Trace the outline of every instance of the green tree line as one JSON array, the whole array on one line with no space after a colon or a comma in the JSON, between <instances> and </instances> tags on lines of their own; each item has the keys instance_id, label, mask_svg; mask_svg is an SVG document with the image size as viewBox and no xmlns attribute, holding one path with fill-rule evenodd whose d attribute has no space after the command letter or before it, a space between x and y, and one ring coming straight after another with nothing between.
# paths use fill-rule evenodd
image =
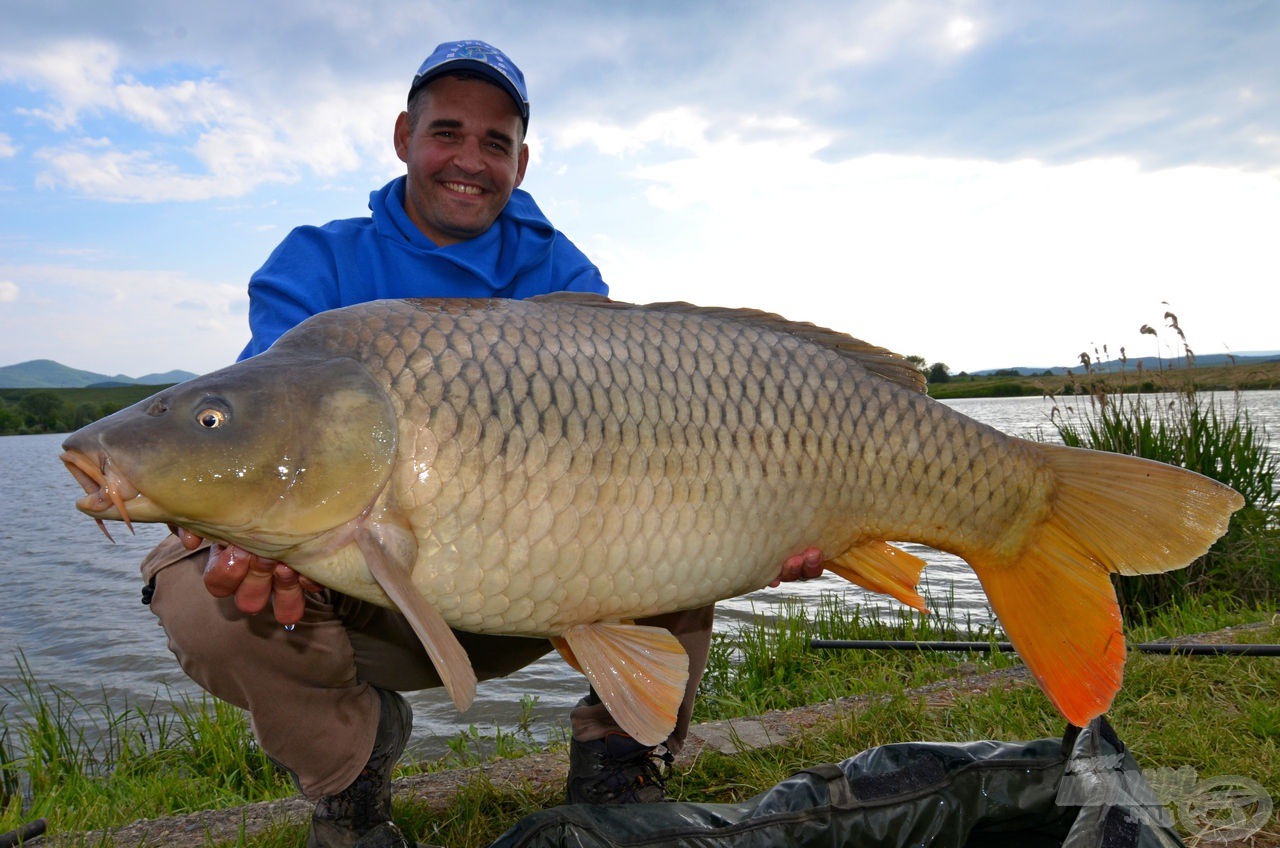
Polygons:
<instances>
[{"instance_id":1,"label":"green tree line","mask_svg":"<svg viewBox=\"0 0 1280 848\"><path fill-rule=\"evenodd\" d=\"M129 386L50 389L0 389L0 435L18 435L71 432L155 393L165 386Z\"/></svg>"}]
</instances>

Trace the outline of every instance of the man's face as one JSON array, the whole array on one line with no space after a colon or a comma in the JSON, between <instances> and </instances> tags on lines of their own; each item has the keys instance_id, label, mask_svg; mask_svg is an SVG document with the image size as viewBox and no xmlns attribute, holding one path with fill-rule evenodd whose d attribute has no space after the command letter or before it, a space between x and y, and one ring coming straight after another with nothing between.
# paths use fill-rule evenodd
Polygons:
<instances>
[{"instance_id":1,"label":"man's face","mask_svg":"<svg viewBox=\"0 0 1280 848\"><path fill-rule=\"evenodd\" d=\"M406 211L417 226L440 247L476 237L490 227L505 206L514 188L522 182L528 159L528 148L523 142L523 125L515 104L503 90L482 80L445 77L432 81L421 95L416 124L411 126L407 112L400 115L395 128L395 145L399 158L407 164Z\"/></svg>"}]
</instances>

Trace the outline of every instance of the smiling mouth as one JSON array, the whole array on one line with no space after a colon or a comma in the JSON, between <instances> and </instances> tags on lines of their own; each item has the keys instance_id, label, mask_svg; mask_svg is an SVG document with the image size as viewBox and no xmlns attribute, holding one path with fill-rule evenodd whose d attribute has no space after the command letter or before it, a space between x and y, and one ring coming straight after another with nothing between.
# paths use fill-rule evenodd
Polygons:
<instances>
[{"instance_id":1,"label":"smiling mouth","mask_svg":"<svg viewBox=\"0 0 1280 848\"><path fill-rule=\"evenodd\" d=\"M79 510L93 517L104 534L114 542L102 519L107 518L122 520L132 533L134 529L126 504L132 502L136 504L145 499L123 474L113 467L109 457L104 453L95 458L77 449L70 449L61 454L61 459L87 494L76 501L76 505Z\"/></svg>"},{"instance_id":2,"label":"smiling mouth","mask_svg":"<svg viewBox=\"0 0 1280 848\"><path fill-rule=\"evenodd\" d=\"M445 182L441 184L448 190L458 193L473 196L478 196L484 193L483 189L475 185L453 182Z\"/></svg>"}]
</instances>

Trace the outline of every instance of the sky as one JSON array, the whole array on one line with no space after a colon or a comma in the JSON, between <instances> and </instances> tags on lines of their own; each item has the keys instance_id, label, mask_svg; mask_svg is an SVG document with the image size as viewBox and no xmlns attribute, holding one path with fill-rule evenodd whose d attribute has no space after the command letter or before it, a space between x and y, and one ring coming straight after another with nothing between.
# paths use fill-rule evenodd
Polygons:
<instances>
[{"instance_id":1,"label":"sky","mask_svg":"<svg viewBox=\"0 0 1280 848\"><path fill-rule=\"evenodd\" d=\"M1280 2L1089 0L1067 3L966 0L789 0L785 2L406 2L331 0L156 0L7 0L0 36L0 366L43 357L93 372L134 376L176 369L204 373L232 362L247 340L247 279L292 227L367 214L368 193L404 172L392 146L392 129L417 66L439 41L478 37L499 46L524 70L531 94L530 165L524 184L556 226L598 264L615 299L761 308L831 328L959 372L1005 367L1075 365L1080 354L1180 355L1164 314L1172 311L1197 354L1280 350Z\"/></svg>"}]
</instances>

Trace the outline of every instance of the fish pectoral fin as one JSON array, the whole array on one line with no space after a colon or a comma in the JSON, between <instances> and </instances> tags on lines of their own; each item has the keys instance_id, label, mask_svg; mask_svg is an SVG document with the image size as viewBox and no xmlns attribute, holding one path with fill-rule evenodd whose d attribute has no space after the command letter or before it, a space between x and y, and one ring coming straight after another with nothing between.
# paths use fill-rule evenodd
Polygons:
<instances>
[{"instance_id":1,"label":"fish pectoral fin","mask_svg":"<svg viewBox=\"0 0 1280 848\"><path fill-rule=\"evenodd\" d=\"M568 642L563 637L551 637L550 640L553 646L565 662L581 674L586 674Z\"/></svg>"},{"instance_id":2,"label":"fish pectoral fin","mask_svg":"<svg viewBox=\"0 0 1280 848\"><path fill-rule=\"evenodd\" d=\"M825 568L847 580L873 592L890 595L905 604L923 613L928 612L924 599L915 588L926 564L924 560L883 541L873 541L857 545L823 564Z\"/></svg>"},{"instance_id":3,"label":"fish pectoral fin","mask_svg":"<svg viewBox=\"0 0 1280 848\"><path fill-rule=\"evenodd\" d=\"M644 745L662 744L674 729L687 684L689 664L688 657L678 640L665 628L624 624L597 623L570 627L554 644L562 639L613 718L623 731Z\"/></svg>"},{"instance_id":4,"label":"fish pectoral fin","mask_svg":"<svg viewBox=\"0 0 1280 848\"><path fill-rule=\"evenodd\" d=\"M400 528L381 525L377 529L361 528L356 533L356 542L374 579L405 616L426 650L443 684L459 711L466 711L474 700L477 679L469 658L453 631L438 610L415 589L410 580L417 547L411 533Z\"/></svg>"}]
</instances>

